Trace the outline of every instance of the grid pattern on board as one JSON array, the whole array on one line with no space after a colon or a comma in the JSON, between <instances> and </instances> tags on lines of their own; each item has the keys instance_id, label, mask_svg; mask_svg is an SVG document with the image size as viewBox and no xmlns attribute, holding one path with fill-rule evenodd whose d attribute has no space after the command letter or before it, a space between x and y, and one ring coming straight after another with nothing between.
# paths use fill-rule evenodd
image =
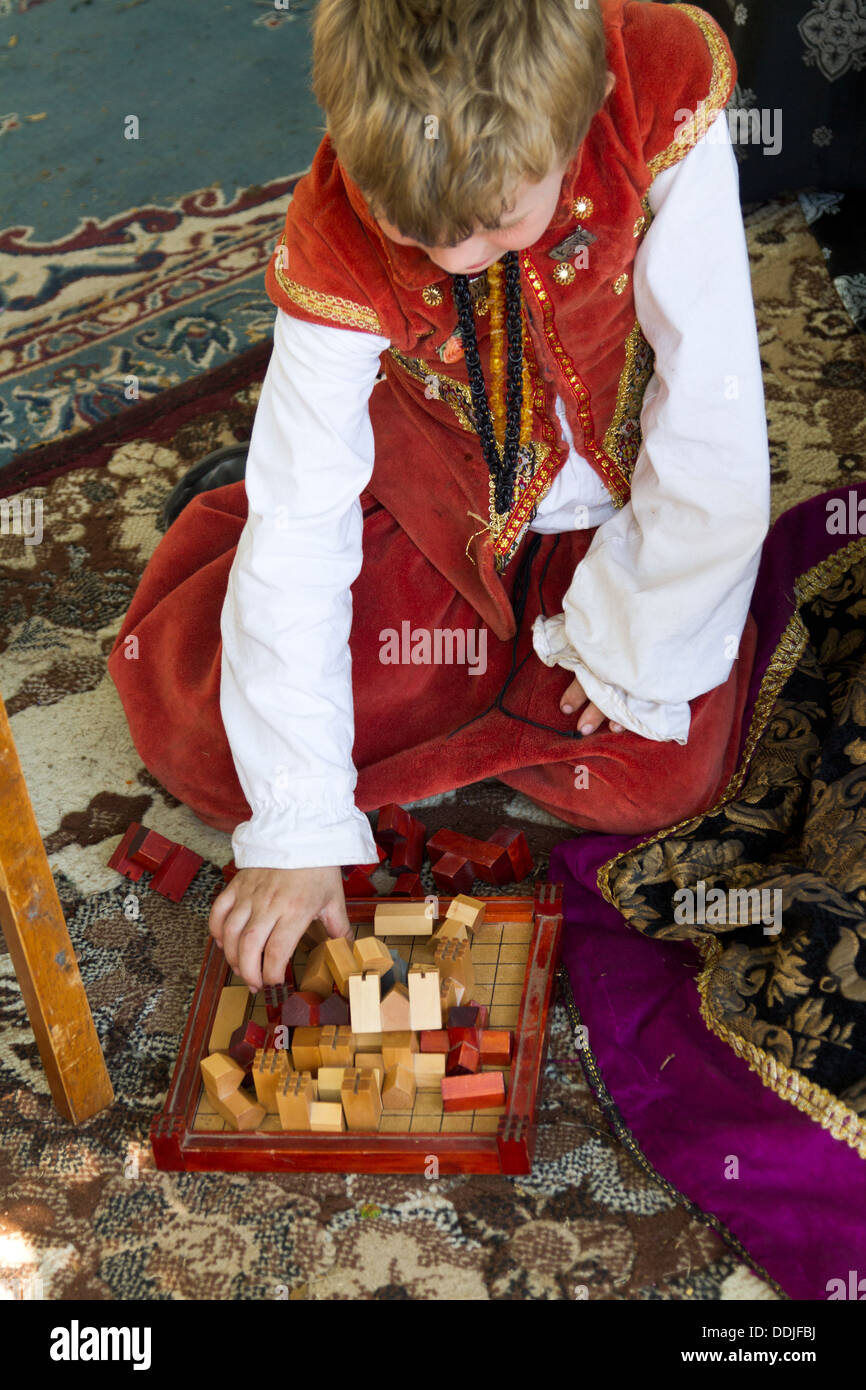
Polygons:
<instances>
[{"instance_id":1,"label":"grid pattern on board","mask_svg":"<svg viewBox=\"0 0 866 1390\"><path fill-rule=\"evenodd\" d=\"M484 922L471 940L471 951L475 981L472 997L477 1003L489 1005L489 1028L510 1029L514 1035L513 1056L516 1051L516 1029L534 923L530 922ZM444 1114L441 1091L417 1091L412 1110L382 1112L378 1133L488 1133L497 1131L504 1107ZM386 938L386 946L396 948L408 964L433 964L433 954L428 938ZM234 1132L216 1112L202 1086L192 1129L197 1132ZM263 995L250 996L251 1004L247 1016L264 1025L267 1021ZM290 1133L281 1128L278 1113L269 1112L257 1133L267 1132ZM299 979L308 953L300 946L293 957L294 974ZM482 1066L481 1071L503 1071L507 1096L510 1090L511 1070L500 1066ZM357 938L373 935L373 923L357 925ZM242 980L232 974L226 984L243 984Z\"/></svg>"}]
</instances>

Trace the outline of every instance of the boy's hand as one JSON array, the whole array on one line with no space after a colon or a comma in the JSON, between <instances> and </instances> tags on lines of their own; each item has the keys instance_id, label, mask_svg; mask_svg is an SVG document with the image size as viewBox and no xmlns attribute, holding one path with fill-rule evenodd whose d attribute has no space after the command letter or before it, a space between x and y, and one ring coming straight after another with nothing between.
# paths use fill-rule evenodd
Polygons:
<instances>
[{"instance_id":1,"label":"boy's hand","mask_svg":"<svg viewBox=\"0 0 866 1390\"><path fill-rule=\"evenodd\" d=\"M248 868L239 870L212 904L209 925L210 932L221 946L230 965L255 991L284 981L286 968L301 937L315 917L321 919L331 937L352 937L353 933L347 916L340 866L305 869Z\"/></svg>"},{"instance_id":2,"label":"boy's hand","mask_svg":"<svg viewBox=\"0 0 866 1390\"><path fill-rule=\"evenodd\" d=\"M578 726L581 733L585 735L596 731L606 717L595 705L588 701L581 684L575 679L569 685L560 701L560 709L567 714L578 712ZM622 732L624 727L611 721L610 728L612 732Z\"/></svg>"}]
</instances>

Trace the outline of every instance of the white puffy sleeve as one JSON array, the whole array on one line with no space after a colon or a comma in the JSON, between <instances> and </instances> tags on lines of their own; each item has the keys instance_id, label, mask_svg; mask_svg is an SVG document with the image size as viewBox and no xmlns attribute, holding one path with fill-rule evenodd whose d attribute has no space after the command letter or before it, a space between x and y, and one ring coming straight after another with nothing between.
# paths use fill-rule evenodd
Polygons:
<instances>
[{"instance_id":1,"label":"white puffy sleeve","mask_svg":"<svg viewBox=\"0 0 866 1390\"><path fill-rule=\"evenodd\" d=\"M372 475L375 448L368 404L388 339L364 332L304 323L278 309L274 329L274 345L253 426L246 471L249 514L236 551L221 617L222 651L220 708L237 773L253 815L234 830L232 841L237 867L295 868L376 862L377 853L369 822L353 803L357 774L352 760L354 718L349 639L352 617L351 586L362 565L362 511L359 497Z\"/></svg>"},{"instance_id":2,"label":"white puffy sleeve","mask_svg":"<svg viewBox=\"0 0 866 1390\"><path fill-rule=\"evenodd\" d=\"M562 614L535 620L532 642L542 662L572 671L588 696L608 718L652 740L687 743L690 721L689 701L727 681L746 620L770 515L769 454L761 368L735 157L724 112L679 163L655 176L648 198L654 217L633 262L636 316L655 354L655 368L644 397L641 416L643 442L634 468L630 501L600 525L564 597Z\"/></svg>"}]
</instances>

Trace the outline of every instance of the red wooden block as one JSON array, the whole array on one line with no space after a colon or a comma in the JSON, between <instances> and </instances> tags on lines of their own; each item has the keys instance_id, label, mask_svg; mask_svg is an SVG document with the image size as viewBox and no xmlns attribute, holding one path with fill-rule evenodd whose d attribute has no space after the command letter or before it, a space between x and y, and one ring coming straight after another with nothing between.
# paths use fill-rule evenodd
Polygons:
<instances>
[{"instance_id":1,"label":"red wooden block","mask_svg":"<svg viewBox=\"0 0 866 1390\"><path fill-rule=\"evenodd\" d=\"M508 1030L485 1030L480 1031L480 1052L481 1062L486 1065L510 1065L512 1052L512 1033Z\"/></svg>"},{"instance_id":2,"label":"red wooden block","mask_svg":"<svg viewBox=\"0 0 866 1390\"><path fill-rule=\"evenodd\" d=\"M420 1030L420 1049L422 1053L447 1053L451 1047L447 1030Z\"/></svg>"},{"instance_id":3,"label":"red wooden block","mask_svg":"<svg viewBox=\"0 0 866 1390\"><path fill-rule=\"evenodd\" d=\"M450 1028L469 1028L480 1029L486 1026L488 1018L488 1007L469 1002L469 1004L453 1006L449 1013L448 1023Z\"/></svg>"},{"instance_id":4,"label":"red wooden block","mask_svg":"<svg viewBox=\"0 0 866 1390\"><path fill-rule=\"evenodd\" d=\"M343 871L343 878L344 894L348 897L377 897L377 889L371 882L367 873L359 866L352 866L348 872Z\"/></svg>"},{"instance_id":5,"label":"red wooden block","mask_svg":"<svg viewBox=\"0 0 866 1390\"><path fill-rule=\"evenodd\" d=\"M467 1041L462 1041L451 1047L448 1053L446 1063L446 1074L450 1076L477 1072L480 1064L480 1055L478 1047Z\"/></svg>"},{"instance_id":6,"label":"red wooden block","mask_svg":"<svg viewBox=\"0 0 866 1390\"><path fill-rule=\"evenodd\" d=\"M534 863L525 834L521 829L502 827L490 836L489 843L502 846L507 849L511 862L514 882L519 882L532 873L534 868Z\"/></svg>"},{"instance_id":7,"label":"red wooden block","mask_svg":"<svg viewBox=\"0 0 866 1390\"><path fill-rule=\"evenodd\" d=\"M234 861L232 860L222 867L222 874L226 885L228 884L238 871Z\"/></svg>"},{"instance_id":8,"label":"red wooden block","mask_svg":"<svg viewBox=\"0 0 866 1390\"><path fill-rule=\"evenodd\" d=\"M455 1045L466 1042L480 1049L480 1029L469 1027L451 1027L451 1016L454 1012L453 1008L449 1015L449 1025L447 1031L449 1042L449 1049Z\"/></svg>"},{"instance_id":9,"label":"red wooden block","mask_svg":"<svg viewBox=\"0 0 866 1390\"><path fill-rule=\"evenodd\" d=\"M511 882L513 870L507 849L499 845L474 839L447 829L440 829L428 841L427 850L432 855L456 855L469 861L473 867L477 878L496 884Z\"/></svg>"},{"instance_id":10,"label":"red wooden block","mask_svg":"<svg viewBox=\"0 0 866 1390\"><path fill-rule=\"evenodd\" d=\"M180 845L176 845L154 874L150 886L154 890L167 897L175 903L180 902L203 861L203 857Z\"/></svg>"},{"instance_id":11,"label":"red wooden block","mask_svg":"<svg viewBox=\"0 0 866 1390\"><path fill-rule=\"evenodd\" d=\"M164 861L176 843L152 830L141 826L128 851L128 858L152 872L156 870Z\"/></svg>"},{"instance_id":12,"label":"red wooden block","mask_svg":"<svg viewBox=\"0 0 866 1390\"><path fill-rule=\"evenodd\" d=\"M138 823L131 823L120 843L110 857L107 865L134 882L139 882L145 871L144 866L134 862L128 857L130 848L143 827Z\"/></svg>"},{"instance_id":13,"label":"red wooden block","mask_svg":"<svg viewBox=\"0 0 866 1390\"><path fill-rule=\"evenodd\" d=\"M342 996L335 990L330 996L319 1002L318 1017L314 1022L323 1026L331 1024L341 1025L350 1023L350 1008L349 1001Z\"/></svg>"},{"instance_id":14,"label":"red wooden block","mask_svg":"<svg viewBox=\"0 0 866 1390\"><path fill-rule=\"evenodd\" d=\"M239 1026L232 1035L229 1047L229 1055L242 1066L246 1068L251 1066L257 1049L264 1046L267 1035L266 1029L249 1018L246 1023Z\"/></svg>"},{"instance_id":15,"label":"red wooden block","mask_svg":"<svg viewBox=\"0 0 866 1390\"><path fill-rule=\"evenodd\" d=\"M467 859L455 854L447 853L431 864L433 877L440 892L454 896L469 891L474 883L475 873L473 865ZM431 847L428 840L428 853Z\"/></svg>"},{"instance_id":16,"label":"red wooden block","mask_svg":"<svg viewBox=\"0 0 866 1390\"><path fill-rule=\"evenodd\" d=\"M396 803L390 803L380 809L377 819L377 825L374 835L376 842L390 854L399 839L405 839L409 836L410 820L409 813Z\"/></svg>"},{"instance_id":17,"label":"red wooden block","mask_svg":"<svg viewBox=\"0 0 866 1390\"><path fill-rule=\"evenodd\" d=\"M401 872L391 892L391 896L406 896L417 897L425 894L420 875L409 872Z\"/></svg>"},{"instance_id":18,"label":"red wooden block","mask_svg":"<svg viewBox=\"0 0 866 1390\"><path fill-rule=\"evenodd\" d=\"M406 871L419 872L424 860L426 836L426 828L420 820L410 816L409 832L405 839L398 840L391 851L390 864L392 872L399 874Z\"/></svg>"},{"instance_id":19,"label":"red wooden block","mask_svg":"<svg viewBox=\"0 0 866 1390\"><path fill-rule=\"evenodd\" d=\"M304 991L292 990L282 1006L280 1017L281 1024L287 1027L314 1027L320 1025L319 1010L321 1002L320 997L311 991Z\"/></svg>"},{"instance_id":20,"label":"red wooden block","mask_svg":"<svg viewBox=\"0 0 866 1390\"><path fill-rule=\"evenodd\" d=\"M503 1106L505 1102L505 1084L503 1072L481 1072L474 1074L447 1076L442 1079L441 1085L443 1108L446 1113Z\"/></svg>"},{"instance_id":21,"label":"red wooden block","mask_svg":"<svg viewBox=\"0 0 866 1390\"><path fill-rule=\"evenodd\" d=\"M282 1021L282 1006L287 1001L291 991L289 985L279 985L275 986L264 986L264 999L267 1018L270 1023L278 1023Z\"/></svg>"}]
</instances>

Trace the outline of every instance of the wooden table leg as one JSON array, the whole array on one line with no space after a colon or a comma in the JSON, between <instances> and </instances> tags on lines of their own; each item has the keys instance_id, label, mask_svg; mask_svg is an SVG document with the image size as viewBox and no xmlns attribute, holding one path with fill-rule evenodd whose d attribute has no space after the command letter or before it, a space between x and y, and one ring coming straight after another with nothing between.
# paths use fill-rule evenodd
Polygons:
<instances>
[{"instance_id":1,"label":"wooden table leg","mask_svg":"<svg viewBox=\"0 0 866 1390\"><path fill-rule=\"evenodd\" d=\"M14 743L4 703L0 700L0 920L55 1104L62 1115L76 1125L105 1108L114 1097L80 973Z\"/></svg>"}]
</instances>

